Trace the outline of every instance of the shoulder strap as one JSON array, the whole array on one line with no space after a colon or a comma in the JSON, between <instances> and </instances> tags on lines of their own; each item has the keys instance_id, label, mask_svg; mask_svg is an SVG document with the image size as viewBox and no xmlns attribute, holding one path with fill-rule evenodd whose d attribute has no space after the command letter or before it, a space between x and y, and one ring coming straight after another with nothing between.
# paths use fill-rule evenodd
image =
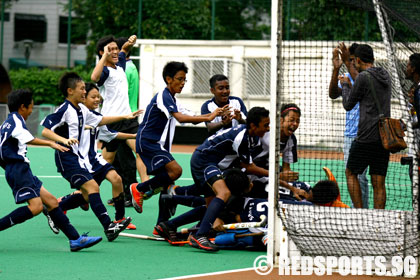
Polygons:
<instances>
[{"instance_id":1,"label":"shoulder strap","mask_svg":"<svg viewBox=\"0 0 420 280\"><path fill-rule=\"evenodd\" d=\"M370 74L367 70L367 75L369 82L370 88L376 104L379 114L380 119L382 116L383 118L383 115L382 110L377 97L376 92L373 85L371 78L371 72Z\"/></svg>"}]
</instances>

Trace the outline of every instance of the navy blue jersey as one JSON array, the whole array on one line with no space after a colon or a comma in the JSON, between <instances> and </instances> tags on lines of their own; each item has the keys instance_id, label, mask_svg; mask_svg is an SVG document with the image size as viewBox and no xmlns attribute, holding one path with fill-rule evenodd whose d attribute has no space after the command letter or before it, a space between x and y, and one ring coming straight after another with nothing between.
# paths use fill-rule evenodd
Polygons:
<instances>
[{"instance_id":1,"label":"navy blue jersey","mask_svg":"<svg viewBox=\"0 0 420 280\"><path fill-rule=\"evenodd\" d=\"M297 200L289 189L279 186L279 192L281 201L282 200ZM288 183L299 189L301 189L308 193L311 189L312 187L308 184L304 182L297 181L295 182Z\"/></svg>"},{"instance_id":2,"label":"navy blue jersey","mask_svg":"<svg viewBox=\"0 0 420 280\"><path fill-rule=\"evenodd\" d=\"M239 126L229 129L221 131L214 135L207 138L203 144L196 148L197 151L201 151L203 160L209 162L218 164L218 167L223 170L229 167L235 159L239 159L242 163L251 164L252 162L250 151L259 141L259 137L250 137L246 125L239 125Z\"/></svg>"},{"instance_id":3,"label":"navy blue jersey","mask_svg":"<svg viewBox=\"0 0 420 280\"><path fill-rule=\"evenodd\" d=\"M56 151L56 164L60 172L64 170L64 165L68 165L67 169L71 165L78 165L77 167L85 168L85 165L87 158L83 156L84 150L80 143L85 143L90 140L83 139L85 136L84 131L86 126L95 127L101 122L102 116L94 113L87 108L83 104L79 104L79 108L76 108L73 104L66 100L55 112L47 116L41 123L41 125L53 131L57 134L65 138L73 138L79 140L79 144L74 144L68 152L62 152Z\"/></svg>"},{"instance_id":4,"label":"navy blue jersey","mask_svg":"<svg viewBox=\"0 0 420 280\"><path fill-rule=\"evenodd\" d=\"M11 112L8 116L4 123L2 125L0 129L0 149L1 165L4 169L5 164L13 162L24 162L29 163L29 160L26 156L27 150L27 146L26 144L34 139L33 135L27 129L25 121L21 115L16 112Z\"/></svg>"},{"instance_id":5,"label":"navy blue jersey","mask_svg":"<svg viewBox=\"0 0 420 280\"><path fill-rule=\"evenodd\" d=\"M137 135L137 141L148 140L152 142L158 143L168 151L170 151L175 130L176 120L171 114L178 112L178 106L175 98L166 87L165 89L154 96L146 109L143 120L139 127Z\"/></svg>"},{"instance_id":6,"label":"navy blue jersey","mask_svg":"<svg viewBox=\"0 0 420 280\"><path fill-rule=\"evenodd\" d=\"M240 110L241 112L242 119L246 120L247 114L247 110L245 105L241 99L237 97L231 96L229 96L228 101L229 106L230 106L232 111L235 109ZM213 99L208 100L202 105L201 110L201 114L203 115L211 113L215 111L215 110L220 107L215 103L215 98L211 98ZM230 127L222 128L220 129L222 130L227 128L234 127L238 126L239 124L237 120L233 119L230 125L232 125ZM209 123L215 123L223 121L221 116L218 116Z\"/></svg>"}]
</instances>

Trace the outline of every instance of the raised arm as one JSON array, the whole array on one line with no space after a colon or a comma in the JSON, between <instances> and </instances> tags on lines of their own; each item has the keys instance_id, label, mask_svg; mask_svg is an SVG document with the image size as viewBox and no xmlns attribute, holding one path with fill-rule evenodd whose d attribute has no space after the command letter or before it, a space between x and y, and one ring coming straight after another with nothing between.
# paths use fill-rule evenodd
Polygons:
<instances>
[{"instance_id":1,"label":"raised arm","mask_svg":"<svg viewBox=\"0 0 420 280\"><path fill-rule=\"evenodd\" d=\"M132 35L128 38L127 43L126 41L122 47L121 51L125 53L125 54L129 54L128 53L131 49L135 43L137 39L136 35Z\"/></svg>"},{"instance_id":2,"label":"raised arm","mask_svg":"<svg viewBox=\"0 0 420 280\"><path fill-rule=\"evenodd\" d=\"M111 54L109 47L109 44L104 47L104 52L101 58L96 65L91 75L91 80L95 82L97 82L99 81L104 67L107 60L107 59Z\"/></svg>"},{"instance_id":3,"label":"raised arm","mask_svg":"<svg viewBox=\"0 0 420 280\"><path fill-rule=\"evenodd\" d=\"M333 70L330 82L329 89L329 96L331 99L335 99L341 96L341 90L338 85L338 82L339 70L342 64L342 62L339 56L340 49L337 46L333 51L333 57L332 61L333 65Z\"/></svg>"},{"instance_id":4,"label":"raised arm","mask_svg":"<svg viewBox=\"0 0 420 280\"><path fill-rule=\"evenodd\" d=\"M346 66L349 73L353 80L354 81L355 81L359 73L352 62L350 60L350 53L344 42L340 42L339 46L341 53L341 57L343 61L343 62Z\"/></svg>"}]
</instances>

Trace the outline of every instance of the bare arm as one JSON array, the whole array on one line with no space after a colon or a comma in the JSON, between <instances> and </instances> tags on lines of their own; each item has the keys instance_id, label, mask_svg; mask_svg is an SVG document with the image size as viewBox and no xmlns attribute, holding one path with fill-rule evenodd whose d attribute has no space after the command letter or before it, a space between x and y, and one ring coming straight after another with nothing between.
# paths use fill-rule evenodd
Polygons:
<instances>
[{"instance_id":1,"label":"bare arm","mask_svg":"<svg viewBox=\"0 0 420 280\"><path fill-rule=\"evenodd\" d=\"M210 134L214 134L215 133L219 130L226 127L231 124L233 117L228 110L228 112L222 115L222 121L218 122L211 122L206 124L208 131Z\"/></svg>"},{"instance_id":2,"label":"bare arm","mask_svg":"<svg viewBox=\"0 0 420 280\"><path fill-rule=\"evenodd\" d=\"M97 64L96 65L91 75L91 80L95 82L98 82L100 78L104 67L108 56L112 55L111 54L109 50L109 46L107 44L104 48L104 52L101 58Z\"/></svg>"},{"instance_id":3,"label":"bare arm","mask_svg":"<svg viewBox=\"0 0 420 280\"><path fill-rule=\"evenodd\" d=\"M129 139L134 139L136 138L136 134L125 133L119 132L118 133L116 137L116 139L124 139L122 140Z\"/></svg>"},{"instance_id":4,"label":"bare arm","mask_svg":"<svg viewBox=\"0 0 420 280\"><path fill-rule=\"evenodd\" d=\"M335 99L341 96L341 90L338 86L338 82L339 70L342 64L342 61L340 60L339 53L340 51L338 47L333 50L333 60L332 58L333 66L333 70L330 82L329 89L329 96L331 99Z\"/></svg>"},{"instance_id":5,"label":"bare arm","mask_svg":"<svg viewBox=\"0 0 420 280\"><path fill-rule=\"evenodd\" d=\"M104 116L98 126L114 123L119 121L133 119L137 117L142 113L143 113L143 110L140 109L140 110L131 113L131 114L120 116Z\"/></svg>"},{"instance_id":6,"label":"bare arm","mask_svg":"<svg viewBox=\"0 0 420 280\"><path fill-rule=\"evenodd\" d=\"M229 108L227 104L225 106L221 108L217 108L216 110L211 113L203 115L195 116L191 116L183 114L179 112L172 113L172 114L177 121L181 123L193 123L208 122L212 121L215 117L223 114Z\"/></svg>"},{"instance_id":7,"label":"bare arm","mask_svg":"<svg viewBox=\"0 0 420 280\"><path fill-rule=\"evenodd\" d=\"M344 42L343 42L339 44L340 52L341 50L341 55L343 62L346 66L347 69L351 76L354 82L357 77L359 73L352 62L350 60L350 53Z\"/></svg>"},{"instance_id":8,"label":"bare arm","mask_svg":"<svg viewBox=\"0 0 420 280\"><path fill-rule=\"evenodd\" d=\"M27 143L31 145L44 146L48 146L59 151L64 152L68 151L69 149L52 141L48 140L41 139L37 138L35 138L31 141Z\"/></svg>"},{"instance_id":9,"label":"bare arm","mask_svg":"<svg viewBox=\"0 0 420 280\"><path fill-rule=\"evenodd\" d=\"M126 55L129 52L135 43L137 38L136 35L131 35L128 40L127 43L126 41L122 47L121 51L125 53Z\"/></svg>"},{"instance_id":10,"label":"bare arm","mask_svg":"<svg viewBox=\"0 0 420 280\"><path fill-rule=\"evenodd\" d=\"M269 176L268 170L263 168L259 167L253 163L249 164L241 163L241 167L245 168L246 169L246 173L253 174L259 176L265 176L265 177Z\"/></svg>"},{"instance_id":11,"label":"bare arm","mask_svg":"<svg viewBox=\"0 0 420 280\"><path fill-rule=\"evenodd\" d=\"M78 144L78 140L73 138L70 138L68 139L61 136L60 136L51 130L47 128L44 128L42 132L42 136L56 142L61 143L67 146L70 146L74 144Z\"/></svg>"}]
</instances>

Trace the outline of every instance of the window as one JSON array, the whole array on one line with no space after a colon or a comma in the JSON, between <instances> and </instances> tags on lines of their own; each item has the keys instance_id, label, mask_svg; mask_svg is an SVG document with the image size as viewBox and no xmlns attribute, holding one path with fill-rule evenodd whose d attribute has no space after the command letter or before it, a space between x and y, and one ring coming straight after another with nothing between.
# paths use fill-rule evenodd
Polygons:
<instances>
[{"instance_id":1,"label":"window","mask_svg":"<svg viewBox=\"0 0 420 280\"><path fill-rule=\"evenodd\" d=\"M47 21L44 15L22 14L16 13L14 19L15 17L14 26L14 41L31 40L38 42L46 42L47 36L46 29L47 31Z\"/></svg>"}]
</instances>

